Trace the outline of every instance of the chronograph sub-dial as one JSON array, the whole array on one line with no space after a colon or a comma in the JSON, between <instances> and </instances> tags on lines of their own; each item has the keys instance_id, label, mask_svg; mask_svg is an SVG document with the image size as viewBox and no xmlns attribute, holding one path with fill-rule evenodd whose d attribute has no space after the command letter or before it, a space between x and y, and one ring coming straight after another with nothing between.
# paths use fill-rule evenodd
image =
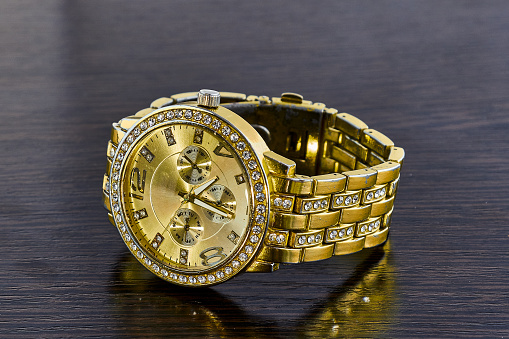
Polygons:
<instances>
[{"instance_id":1,"label":"chronograph sub-dial","mask_svg":"<svg viewBox=\"0 0 509 339\"><path fill-rule=\"evenodd\" d=\"M234 196L230 189L223 185L215 184L208 188L202 195L203 199L209 202L213 205L223 209L231 213L231 215L225 216L210 210L205 210L205 216L213 222L218 223L222 223L227 222L231 220L231 216L235 214L236 205L236 201Z\"/></svg>"},{"instance_id":2,"label":"chronograph sub-dial","mask_svg":"<svg viewBox=\"0 0 509 339\"><path fill-rule=\"evenodd\" d=\"M169 230L173 238L180 244L187 246L193 246L197 241L203 232L203 226L200 220L198 215L193 210L185 208L181 208L175 213L175 217L171 221L169 226Z\"/></svg>"},{"instance_id":3,"label":"chronograph sub-dial","mask_svg":"<svg viewBox=\"0 0 509 339\"><path fill-rule=\"evenodd\" d=\"M188 183L194 185L204 182L210 174L211 166L211 160L209 155L205 149L199 146L190 145L181 152L177 160L177 166L178 172L182 179Z\"/></svg>"}]
</instances>

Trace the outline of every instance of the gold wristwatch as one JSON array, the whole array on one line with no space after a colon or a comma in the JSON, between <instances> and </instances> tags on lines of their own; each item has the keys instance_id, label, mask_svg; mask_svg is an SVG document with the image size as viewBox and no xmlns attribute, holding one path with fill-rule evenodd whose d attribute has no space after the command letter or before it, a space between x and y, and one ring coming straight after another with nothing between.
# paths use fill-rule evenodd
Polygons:
<instances>
[{"instance_id":1,"label":"gold wristwatch","mask_svg":"<svg viewBox=\"0 0 509 339\"><path fill-rule=\"evenodd\" d=\"M108 163L103 183L103 202L111 221L118 229L129 250L146 268L159 277L174 284L197 287L222 283L242 272L271 272L279 268L280 263L296 263L320 260L336 255L350 254L386 242L404 151L387 137L355 117L319 103L313 103L294 93L285 93L280 97L253 96L237 93L202 90L157 99L147 108L114 123L107 151Z\"/></svg>"}]
</instances>

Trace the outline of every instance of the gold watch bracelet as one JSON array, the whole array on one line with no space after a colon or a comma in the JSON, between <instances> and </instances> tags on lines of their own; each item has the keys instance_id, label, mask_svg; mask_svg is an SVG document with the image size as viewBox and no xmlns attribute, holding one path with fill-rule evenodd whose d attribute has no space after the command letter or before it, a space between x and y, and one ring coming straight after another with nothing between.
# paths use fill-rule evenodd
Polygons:
<instances>
[{"instance_id":1,"label":"gold watch bracelet","mask_svg":"<svg viewBox=\"0 0 509 339\"><path fill-rule=\"evenodd\" d=\"M264 154L269 168L269 179L273 182L270 201L271 217L263 245L256 260L248 271L266 271L263 267L277 269L277 263L295 263L321 260L336 255L348 254L379 245L387 240L400 171L405 155L403 148L396 147L388 137L376 130L370 128L361 120L347 113L339 113L335 108L327 108L324 104L303 100L302 96L294 93L285 93L280 97L256 96L230 92L221 92L221 105L240 115L254 127L264 139L271 151ZM136 120L162 107L196 101L198 92L190 92L157 99L147 108L114 124L108 150L108 156L126 131Z\"/></svg>"}]
</instances>

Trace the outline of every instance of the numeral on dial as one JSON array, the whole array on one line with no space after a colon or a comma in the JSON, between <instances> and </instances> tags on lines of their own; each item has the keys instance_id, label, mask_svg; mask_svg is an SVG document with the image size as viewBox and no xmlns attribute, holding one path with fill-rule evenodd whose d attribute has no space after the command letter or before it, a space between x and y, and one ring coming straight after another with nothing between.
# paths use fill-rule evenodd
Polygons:
<instances>
[{"instance_id":1,"label":"numeral on dial","mask_svg":"<svg viewBox=\"0 0 509 339\"><path fill-rule=\"evenodd\" d=\"M219 144L214 150L213 152L217 155L222 157L233 158L233 156L223 145Z\"/></svg>"},{"instance_id":2,"label":"numeral on dial","mask_svg":"<svg viewBox=\"0 0 509 339\"><path fill-rule=\"evenodd\" d=\"M132 190L136 192L137 190L141 193L143 194L144 192L146 176L146 170L143 170L142 175L138 168L133 168L132 172L131 173L131 186ZM131 194L130 196L143 200L143 197L135 194Z\"/></svg>"},{"instance_id":3,"label":"numeral on dial","mask_svg":"<svg viewBox=\"0 0 509 339\"><path fill-rule=\"evenodd\" d=\"M200 258L202 258L202 265L207 266L211 266L216 264L226 258L226 255L222 252L224 248L220 247L211 247L206 249L200 253Z\"/></svg>"}]
</instances>

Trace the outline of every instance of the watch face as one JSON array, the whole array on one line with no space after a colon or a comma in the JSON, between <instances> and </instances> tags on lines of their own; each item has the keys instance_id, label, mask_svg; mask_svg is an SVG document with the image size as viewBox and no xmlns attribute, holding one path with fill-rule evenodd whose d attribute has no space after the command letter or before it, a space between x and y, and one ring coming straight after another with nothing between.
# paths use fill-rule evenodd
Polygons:
<instances>
[{"instance_id":1,"label":"watch face","mask_svg":"<svg viewBox=\"0 0 509 339\"><path fill-rule=\"evenodd\" d=\"M246 266L257 250L263 238L268 218L268 186L258 155L246 138L233 124L216 113L190 106L174 106L158 110L143 118L131 128L118 146L111 171L110 197L112 212L116 224L131 252L150 270L162 278L181 285L200 286L219 283L232 277Z\"/></svg>"}]
</instances>

